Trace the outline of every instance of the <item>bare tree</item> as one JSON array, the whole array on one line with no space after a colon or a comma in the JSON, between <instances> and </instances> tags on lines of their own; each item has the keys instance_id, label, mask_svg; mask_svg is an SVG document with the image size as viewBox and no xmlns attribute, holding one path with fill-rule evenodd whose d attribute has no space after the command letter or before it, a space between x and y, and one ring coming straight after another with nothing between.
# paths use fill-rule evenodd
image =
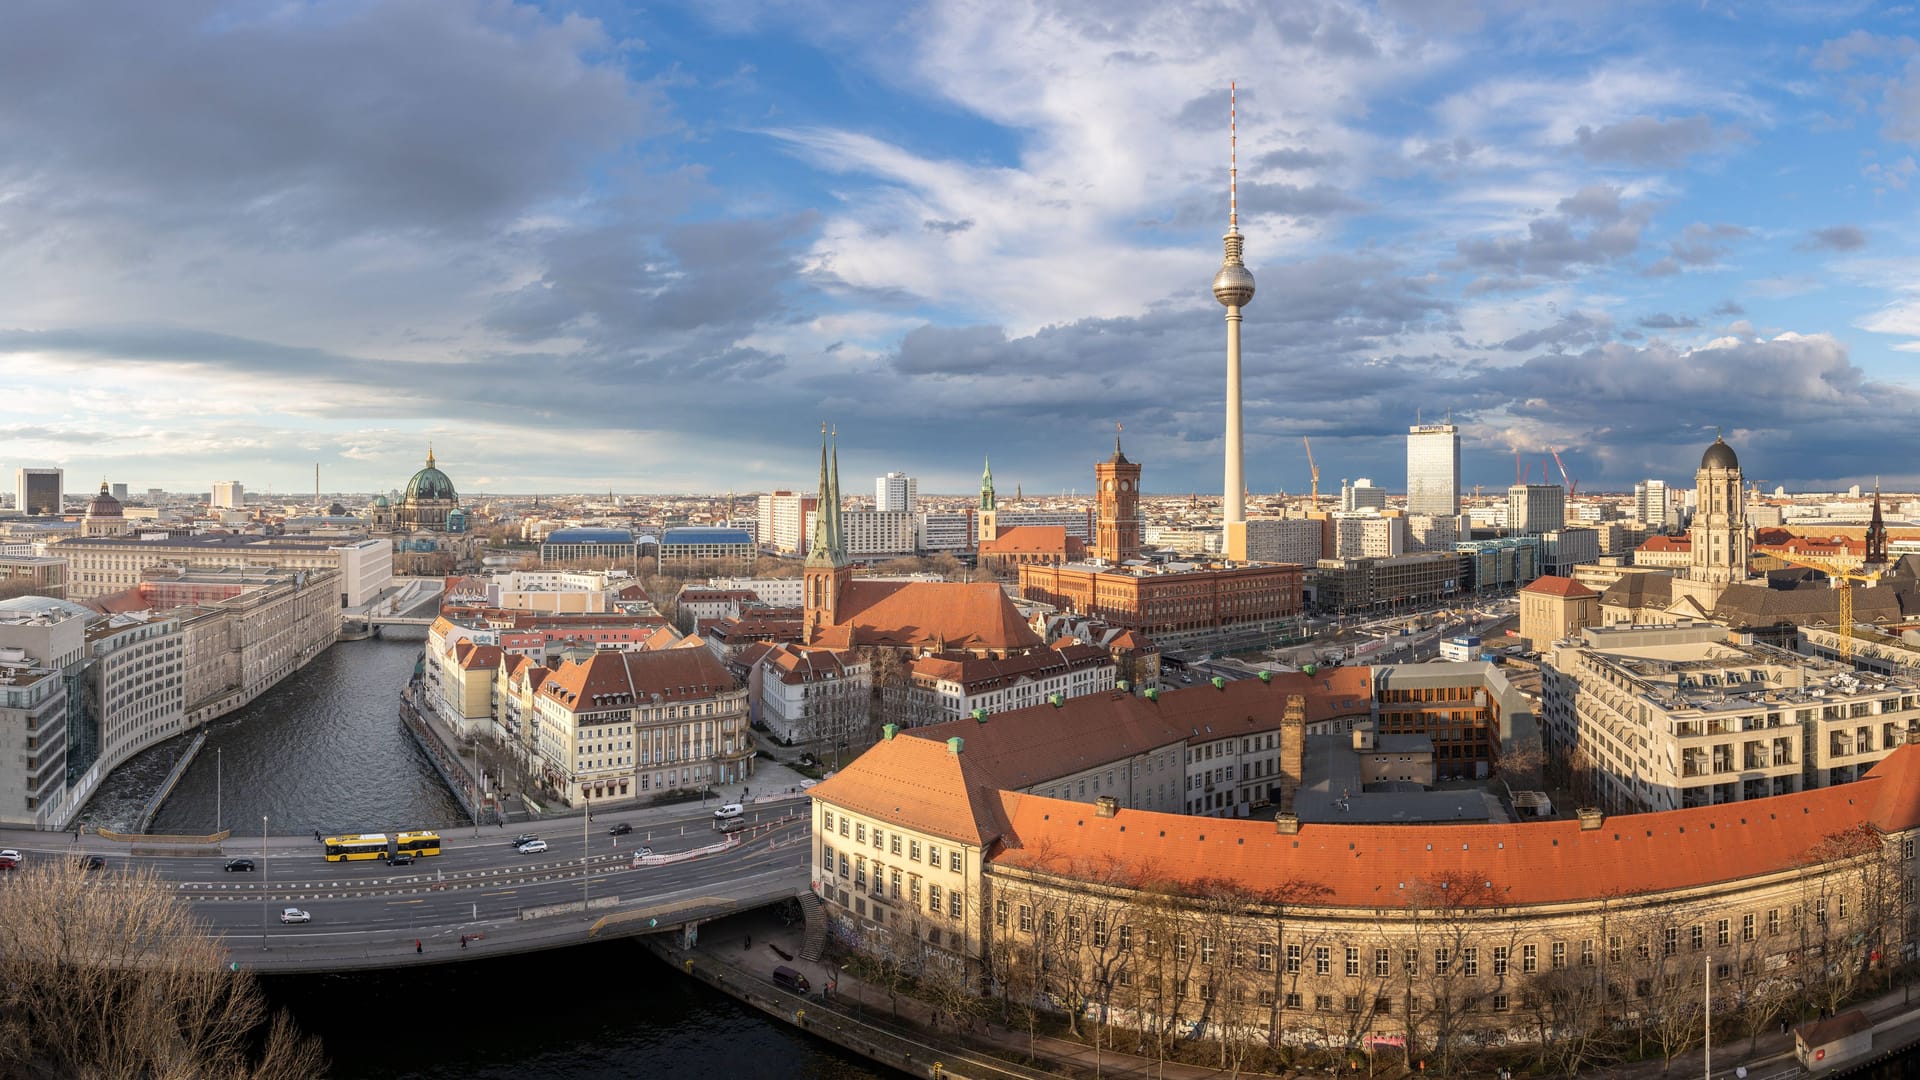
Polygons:
<instances>
[{"instance_id":1,"label":"bare tree","mask_svg":"<svg viewBox=\"0 0 1920 1080\"><path fill-rule=\"evenodd\" d=\"M321 1076L326 1065L317 1041L300 1036L283 1013L272 1016L252 974L232 969L223 948L172 889L149 870L87 872L77 858L43 861L13 872L13 880L0 891L0 1072L99 1078L213 1076L274 1080Z\"/></svg>"},{"instance_id":2,"label":"bare tree","mask_svg":"<svg viewBox=\"0 0 1920 1080\"><path fill-rule=\"evenodd\" d=\"M1408 1057L1420 1054L1414 1035L1423 1031L1432 1043L1442 1074L1449 1072L1465 1040L1472 1013L1480 1006L1484 986L1480 965L1492 963L1491 949L1482 954L1489 922L1505 902L1506 889L1476 871L1451 871L1412 884L1408 891L1406 928L1415 956L1413 962L1403 966L1407 1003ZM1419 993L1422 983L1429 993Z\"/></svg>"}]
</instances>

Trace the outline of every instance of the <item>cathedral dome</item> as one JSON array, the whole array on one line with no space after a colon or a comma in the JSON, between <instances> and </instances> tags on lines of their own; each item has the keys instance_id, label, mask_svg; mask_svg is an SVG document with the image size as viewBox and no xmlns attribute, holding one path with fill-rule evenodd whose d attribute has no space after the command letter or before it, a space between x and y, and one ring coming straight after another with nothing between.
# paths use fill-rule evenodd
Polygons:
<instances>
[{"instance_id":1,"label":"cathedral dome","mask_svg":"<svg viewBox=\"0 0 1920 1080\"><path fill-rule=\"evenodd\" d=\"M377 508L386 508L391 505L390 501L386 495L379 495L374 498L372 505Z\"/></svg>"},{"instance_id":2,"label":"cathedral dome","mask_svg":"<svg viewBox=\"0 0 1920 1080\"><path fill-rule=\"evenodd\" d=\"M86 512L87 516L96 518L111 517L117 518L124 516L122 504L110 494L108 483L103 481L98 494L89 502Z\"/></svg>"},{"instance_id":3,"label":"cathedral dome","mask_svg":"<svg viewBox=\"0 0 1920 1080\"><path fill-rule=\"evenodd\" d=\"M403 502L411 504L424 500L457 500L456 492L449 478L435 466L434 457L430 449L425 467L414 474L406 488Z\"/></svg>"},{"instance_id":4,"label":"cathedral dome","mask_svg":"<svg viewBox=\"0 0 1920 1080\"><path fill-rule=\"evenodd\" d=\"M1700 469L1739 469L1739 464L1735 452L1717 435L1715 442L1709 446L1703 455Z\"/></svg>"}]
</instances>

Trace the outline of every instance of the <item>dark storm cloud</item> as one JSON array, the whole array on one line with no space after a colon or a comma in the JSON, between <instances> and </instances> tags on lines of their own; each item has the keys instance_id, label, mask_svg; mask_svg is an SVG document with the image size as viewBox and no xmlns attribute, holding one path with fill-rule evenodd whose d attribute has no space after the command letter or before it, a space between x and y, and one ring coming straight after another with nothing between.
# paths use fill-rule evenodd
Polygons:
<instances>
[{"instance_id":1,"label":"dark storm cloud","mask_svg":"<svg viewBox=\"0 0 1920 1080\"><path fill-rule=\"evenodd\" d=\"M1575 146L1589 161L1638 167L1669 167L1683 164L1688 158L1737 137L1737 133L1729 129L1717 129L1704 114L1672 120L1641 116L1598 128L1583 125L1577 129Z\"/></svg>"},{"instance_id":2,"label":"dark storm cloud","mask_svg":"<svg viewBox=\"0 0 1920 1080\"><path fill-rule=\"evenodd\" d=\"M1859 474L1861 445L1874 445L1890 460L1908 460L1920 449L1920 441L1905 418L1920 410L1920 390L1872 380L1850 360L1845 346L1830 337L1785 337L1682 351L1659 341L1639 348L1614 342L1576 354L1536 356L1518 367L1481 373L1482 388L1502 394L1510 415L1553 425L1575 443L1583 439L1606 449L1622 483L1641 475L1685 476L1714 425L1739 426L1741 442L1737 447L1749 477L1788 483Z\"/></svg>"},{"instance_id":3,"label":"dark storm cloud","mask_svg":"<svg viewBox=\"0 0 1920 1080\"><path fill-rule=\"evenodd\" d=\"M1294 171L1310 170L1338 164L1342 161L1342 156L1336 153L1324 152L1303 148L1284 148L1261 154L1250 163L1254 170L1276 169Z\"/></svg>"},{"instance_id":4,"label":"dark storm cloud","mask_svg":"<svg viewBox=\"0 0 1920 1080\"><path fill-rule=\"evenodd\" d=\"M1500 343L1497 348L1506 351L1522 352L1534 350L1546 346L1557 352L1570 345L1591 345L1606 341L1611 334L1612 326L1611 320L1604 316L1591 316L1578 312L1572 312L1551 325L1523 333Z\"/></svg>"},{"instance_id":5,"label":"dark storm cloud","mask_svg":"<svg viewBox=\"0 0 1920 1080\"><path fill-rule=\"evenodd\" d=\"M1636 324L1642 328L1659 330L1670 329L1695 328L1699 326L1699 321L1692 317L1675 315L1663 312L1643 316L1636 320Z\"/></svg>"},{"instance_id":6,"label":"dark storm cloud","mask_svg":"<svg viewBox=\"0 0 1920 1080\"><path fill-rule=\"evenodd\" d=\"M1521 280L1536 276L1561 277L1582 268L1606 264L1636 252L1654 208L1650 203L1621 204L1619 189L1608 185L1591 185L1561 200L1554 213L1542 215L1529 222L1526 235L1470 238L1457 242L1458 266L1490 272L1482 281Z\"/></svg>"},{"instance_id":7,"label":"dark storm cloud","mask_svg":"<svg viewBox=\"0 0 1920 1080\"><path fill-rule=\"evenodd\" d=\"M1866 245L1867 239L1866 234L1860 228L1850 225L1840 225L1813 230L1799 247L1805 250L1854 251Z\"/></svg>"},{"instance_id":8,"label":"dark storm cloud","mask_svg":"<svg viewBox=\"0 0 1920 1080\"><path fill-rule=\"evenodd\" d=\"M126 0L101 4L10 4L0 11L0 177L14 198L0 206L0 224L32 229L71 219L85 228L163 232L218 226L239 242L278 247L381 229L462 231L499 223L573 184L582 165L661 124L653 103L617 70L584 62L580 53L606 47L593 24L573 18L553 22L531 9L459 0L444 3L250 6L200 2L156 4Z\"/></svg>"}]
</instances>

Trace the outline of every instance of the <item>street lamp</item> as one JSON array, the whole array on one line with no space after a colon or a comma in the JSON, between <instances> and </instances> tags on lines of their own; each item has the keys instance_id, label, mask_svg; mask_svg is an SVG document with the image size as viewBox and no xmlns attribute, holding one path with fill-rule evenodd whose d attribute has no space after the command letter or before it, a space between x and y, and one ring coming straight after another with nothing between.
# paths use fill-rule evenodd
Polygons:
<instances>
[{"instance_id":1,"label":"street lamp","mask_svg":"<svg viewBox=\"0 0 1920 1080\"><path fill-rule=\"evenodd\" d=\"M262 950L267 950L268 914L268 886L269 865L267 855L267 841L268 815L262 814L262 850L261 859L262 881Z\"/></svg>"},{"instance_id":2,"label":"street lamp","mask_svg":"<svg viewBox=\"0 0 1920 1080\"><path fill-rule=\"evenodd\" d=\"M216 832L220 832L222 819L221 810L222 776L221 759L221 748L216 748Z\"/></svg>"},{"instance_id":3,"label":"street lamp","mask_svg":"<svg viewBox=\"0 0 1920 1080\"><path fill-rule=\"evenodd\" d=\"M478 838L478 813L481 797L480 775L477 763L477 749L478 741L476 737L471 746L472 776L472 788L471 811L473 822L473 837Z\"/></svg>"},{"instance_id":4,"label":"street lamp","mask_svg":"<svg viewBox=\"0 0 1920 1080\"><path fill-rule=\"evenodd\" d=\"M588 862L590 843L588 826L591 820L590 809L582 783L583 825L582 881L583 887L583 916L589 914L590 872Z\"/></svg>"}]
</instances>

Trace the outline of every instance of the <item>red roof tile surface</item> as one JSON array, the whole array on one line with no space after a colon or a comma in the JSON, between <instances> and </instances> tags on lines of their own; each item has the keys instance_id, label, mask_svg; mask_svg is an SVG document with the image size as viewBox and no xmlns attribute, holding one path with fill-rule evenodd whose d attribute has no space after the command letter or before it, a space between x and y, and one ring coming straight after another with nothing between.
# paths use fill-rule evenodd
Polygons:
<instances>
[{"instance_id":1,"label":"red roof tile surface","mask_svg":"<svg viewBox=\"0 0 1920 1080\"><path fill-rule=\"evenodd\" d=\"M1522 589L1524 593L1555 596L1572 599L1598 598L1600 594L1570 578L1551 575L1543 575Z\"/></svg>"}]
</instances>

